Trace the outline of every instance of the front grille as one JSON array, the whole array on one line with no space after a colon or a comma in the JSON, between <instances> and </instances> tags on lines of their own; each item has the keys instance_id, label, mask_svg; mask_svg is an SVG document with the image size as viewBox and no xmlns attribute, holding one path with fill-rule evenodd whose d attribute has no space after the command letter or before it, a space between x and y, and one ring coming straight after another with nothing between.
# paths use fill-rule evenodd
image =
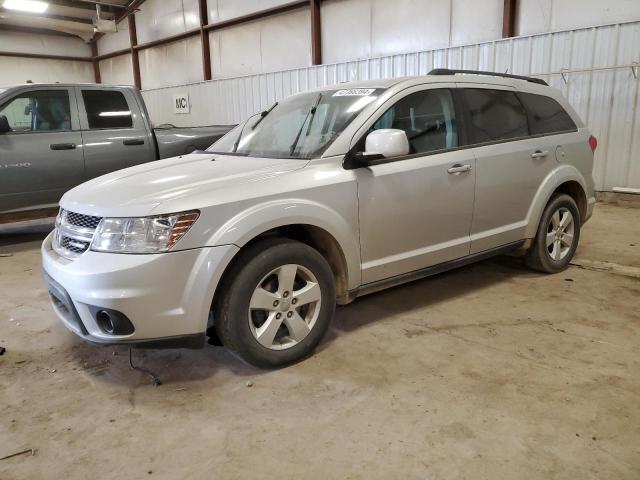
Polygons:
<instances>
[{"instance_id":1,"label":"front grille","mask_svg":"<svg viewBox=\"0 0 640 480\"><path fill-rule=\"evenodd\" d=\"M85 252L89 248L90 242L77 240L64 236L63 236L61 240L61 246L65 249L77 254L81 254Z\"/></svg>"},{"instance_id":2,"label":"front grille","mask_svg":"<svg viewBox=\"0 0 640 480\"><path fill-rule=\"evenodd\" d=\"M101 217L91 216L68 211L66 211L66 220L68 224L81 227L95 229L98 225L101 220Z\"/></svg>"},{"instance_id":3,"label":"front grille","mask_svg":"<svg viewBox=\"0 0 640 480\"><path fill-rule=\"evenodd\" d=\"M56 227L53 240L53 247L56 252L62 256L69 259L74 259L85 253L89 248L95 231L102 218L93 216L81 214L60 209L56 222Z\"/></svg>"}]
</instances>

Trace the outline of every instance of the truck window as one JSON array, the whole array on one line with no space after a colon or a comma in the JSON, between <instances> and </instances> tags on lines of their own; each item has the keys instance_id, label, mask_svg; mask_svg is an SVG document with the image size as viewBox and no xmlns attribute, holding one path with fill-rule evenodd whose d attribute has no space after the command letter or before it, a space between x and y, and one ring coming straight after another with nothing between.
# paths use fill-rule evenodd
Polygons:
<instances>
[{"instance_id":1,"label":"truck window","mask_svg":"<svg viewBox=\"0 0 640 480\"><path fill-rule=\"evenodd\" d=\"M94 129L129 128L133 127L132 115L124 95L122 92L110 90L83 90L82 94L85 106L89 128Z\"/></svg>"},{"instance_id":2,"label":"truck window","mask_svg":"<svg viewBox=\"0 0 640 480\"><path fill-rule=\"evenodd\" d=\"M483 143L525 137L529 135L527 113L514 92L502 90L466 88L462 90L469 111L470 123L467 127L471 144Z\"/></svg>"},{"instance_id":3,"label":"truck window","mask_svg":"<svg viewBox=\"0 0 640 480\"><path fill-rule=\"evenodd\" d=\"M457 130L453 100L449 89L430 89L411 94L401 99L384 113L374 124L370 131L386 128L400 129L405 131L410 145L410 153L425 153L453 148L458 146Z\"/></svg>"},{"instance_id":4,"label":"truck window","mask_svg":"<svg viewBox=\"0 0 640 480\"><path fill-rule=\"evenodd\" d=\"M69 96L67 90L42 90L27 92L19 95L0 107L0 115L6 117L12 132L71 131L70 109Z\"/></svg>"},{"instance_id":5,"label":"truck window","mask_svg":"<svg viewBox=\"0 0 640 480\"><path fill-rule=\"evenodd\" d=\"M528 93L519 93L519 97L530 115L531 123L531 134L535 135L571 131L575 131L577 127L569 115L557 101L547 96Z\"/></svg>"}]
</instances>

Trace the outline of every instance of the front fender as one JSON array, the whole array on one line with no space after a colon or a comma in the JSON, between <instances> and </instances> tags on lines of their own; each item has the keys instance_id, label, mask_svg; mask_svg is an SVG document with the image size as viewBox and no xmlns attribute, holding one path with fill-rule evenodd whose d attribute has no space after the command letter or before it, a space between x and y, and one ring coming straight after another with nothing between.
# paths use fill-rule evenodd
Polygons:
<instances>
[{"instance_id":1,"label":"front fender","mask_svg":"<svg viewBox=\"0 0 640 480\"><path fill-rule=\"evenodd\" d=\"M334 238L340 247L345 258L347 270L348 288L353 289L360 285L360 256L357 229L357 225L353 225L339 213L327 206L310 200L300 199L280 199L251 207L235 215L214 232L207 244L213 246L233 244L241 248L259 235L272 229L294 224L315 226L324 230Z\"/></svg>"},{"instance_id":2,"label":"front fender","mask_svg":"<svg viewBox=\"0 0 640 480\"><path fill-rule=\"evenodd\" d=\"M586 197L589 190L586 182L583 176L577 168L571 165L563 164L554 169L542 182L529 209L527 216L527 225L525 234L525 238L531 238L535 237L541 217L545 207L555 190L561 185L566 182L573 181L579 183ZM585 198L588 206L592 203L589 198Z\"/></svg>"}]
</instances>

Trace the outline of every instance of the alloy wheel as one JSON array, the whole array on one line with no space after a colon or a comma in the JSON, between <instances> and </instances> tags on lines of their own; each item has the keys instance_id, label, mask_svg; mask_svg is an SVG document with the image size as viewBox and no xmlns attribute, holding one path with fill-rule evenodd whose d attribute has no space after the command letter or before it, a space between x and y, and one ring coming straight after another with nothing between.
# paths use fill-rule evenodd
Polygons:
<instances>
[{"instance_id":1,"label":"alloy wheel","mask_svg":"<svg viewBox=\"0 0 640 480\"><path fill-rule=\"evenodd\" d=\"M546 244L548 255L555 261L561 261L570 253L574 240L575 221L571 212L567 208L561 207L551 217L547 227Z\"/></svg>"},{"instance_id":2,"label":"alloy wheel","mask_svg":"<svg viewBox=\"0 0 640 480\"><path fill-rule=\"evenodd\" d=\"M248 318L251 331L255 339L264 347L275 350L281 350L290 348L303 340L312 330L319 316L322 296L320 286L315 276L309 269L297 264L287 264L274 269L264 276L255 288L249 303Z\"/></svg>"}]
</instances>

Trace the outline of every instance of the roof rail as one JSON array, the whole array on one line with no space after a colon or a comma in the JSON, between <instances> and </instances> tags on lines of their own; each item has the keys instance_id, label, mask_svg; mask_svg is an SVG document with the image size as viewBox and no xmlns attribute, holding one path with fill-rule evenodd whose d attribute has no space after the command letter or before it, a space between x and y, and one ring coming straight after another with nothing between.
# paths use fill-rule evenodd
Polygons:
<instances>
[{"instance_id":1,"label":"roof rail","mask_svg":"<svg viewBox=\"0 0 640 480\"><path fill-rule=\"evenodd\" d=\"M541 79L525 76L515 75L511 74L494 72L474 70L453 69L437 68L439 69L434 69L429 72L428 75L444 75L467 74L483 75L517 79L524 80L529 82L538 84L548 86L547 82Z\"/></svg>"}]
</instances>

